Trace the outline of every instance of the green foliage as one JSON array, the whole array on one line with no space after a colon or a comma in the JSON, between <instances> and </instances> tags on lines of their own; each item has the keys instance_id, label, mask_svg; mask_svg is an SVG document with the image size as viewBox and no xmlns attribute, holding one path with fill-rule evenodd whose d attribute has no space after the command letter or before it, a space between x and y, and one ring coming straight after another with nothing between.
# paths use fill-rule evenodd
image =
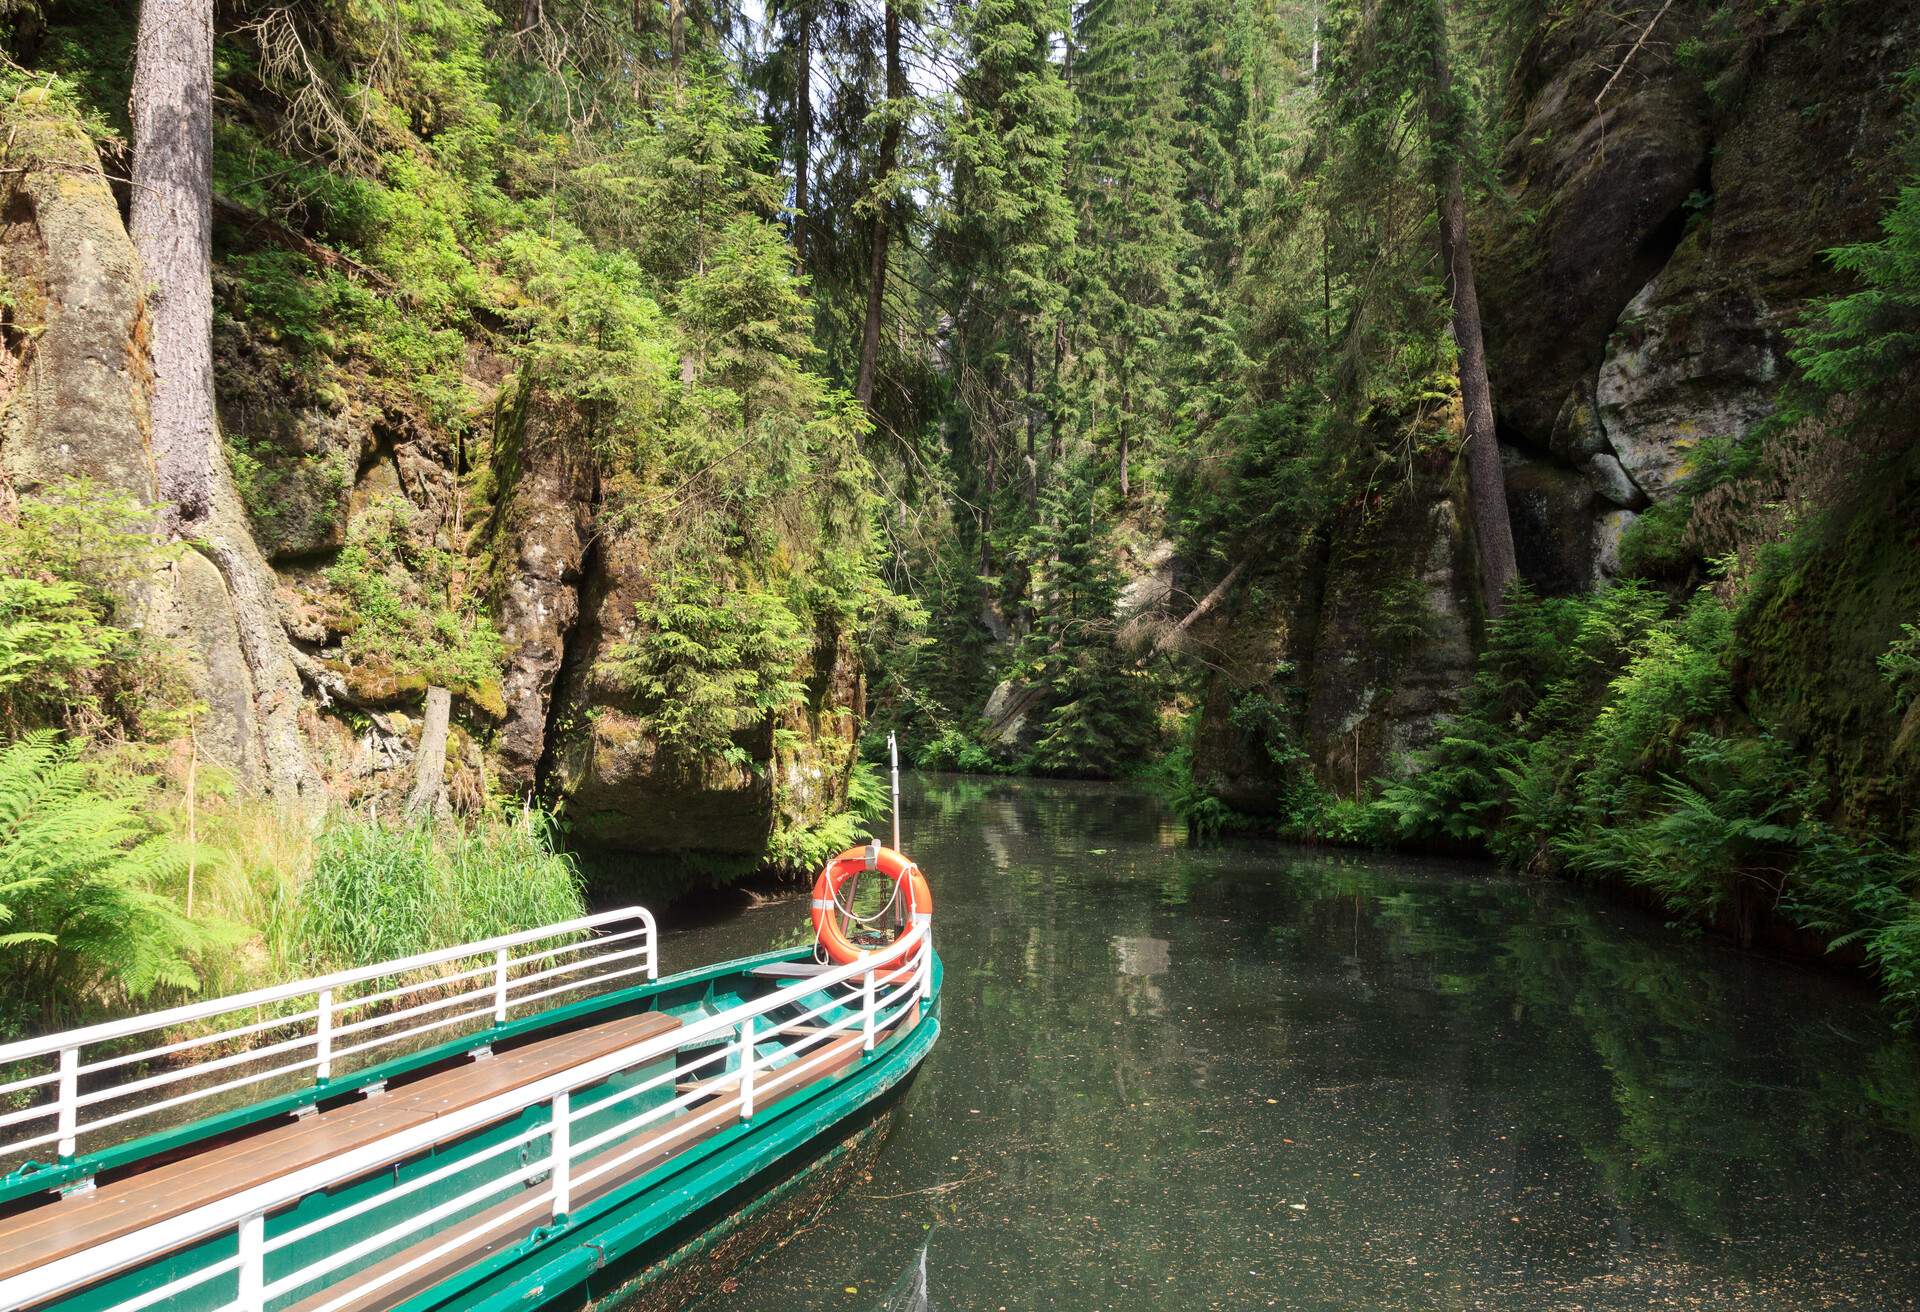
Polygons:
<instances>
[{"instance_id":1,"label":"green foliage","mask_svg":"<svg viewBox=\"0 0 1920 1312\"><path fill-rule=\"evenodd\" d=\"M1907 184L1882 222L1884 236L1878 241L1843 246L1828 252L1836 267L1855 276L1860 290L1820 302L1808 320L1792 334L1795 343L1789 354L1804 376L1806 384L1822 395L1847 394L1865 398L1874 406L1896 404L1911 393L1913 364L1920 359L1920 183Z\"/></svg>"},{"instance_id":2,"label":"green foliage","mask_svg":"<svg viewBox=\"0 0 1920 1312\"><path fill-rule=\"evenodd\" d=\"M642 702L648 727L665 751L684 762L713 756L743 764L751 758L736 736L769 722L800 703L805 688L794 675L809 646L809 637L789 606L771 592L723 589L714 579L683 570L661 577L650 597L637 604L637 633L610 658L608 673Z\"/></svg>"},{"instance_id":3,"label":"green foliage","mask_svg":"<svg viewBox=\"0 0 1920 1312\"><path fill-rule=\"evenodd\" d=\"M110 991L138 998L162 986L192 991L199 983L193 957L235 938L231 927L189 920L165 889L180 882L199 853L155 829L149 817L150 781L114 778L82 762L77 744L41 730L0 749L0 952L6 957L6 988L15 1007L80 1008L80 999Z\"/></svg>"},{"instance_id":4,"label":"green foliage","mask_svg":"<svg viewBox=\"0 0 1920 1312\"><path fill-rule=\"evenodd\" d=\"M1000 759L961 729L951 727L941 731L935 736L920 743L914 751L914 764L923 769L940 770L972 774L990 774L1004 771L1006 766Z\"/></svg>"},{"instance_id":5,"label":"green foliage","mask_svg":"<svg viewBox=\"0 0 1920 1312\"><path fill-rule=\"evenodd\" d=\"M1215 839L1228 832L1248 827L1249 821L1203 787L1195 777L1192 745L1182 742L1155 764L1148 776L1159 788L1178 818L1184 822L1190 837L1202 841Z\"/></svg>"},{"instance_id":6,"label":"green foliage","mask_svg":"<svg viewBox=\"0 0 1920 1312\"><path fill-rule=\"evenodd\" d=\"M497 705L504 648L491 620L472 600L457 600L453 584L460 563L451 551L433 544L414 523L421 513L404 497L392 496L365 507L355 519L347 542L327 571L327 580L337 591L345 659L377 678L384 677L422 689L430 685L445 686L485 707Z\"/></svg>"},{"instance_id":7,"label":"green foliage","mask_svg":"<svg viewBox=\"0 0 1920 1312\"><path fill-rule=\"evenodd\" d=\"M1540 600L1519 596L1493 625L1466 705L1438 743L1413 757L1411 775L1388 786L1375 806L1402 840L1482 846L1510 865L1641 887L1679 918L1747 931L1763 909L1842 947L1860 944L1903 1015L1920 1015L1920 945L1911 890L1920 879L1920 858L1894 851L1875 835L1844 831L1830 819L1826 784L1799 753L1737 712L1728 667L1735 648L1734 608L1706 590L1676 610L1645 585L1627 582L1595 597Z\"/></svg>"},{"instance_id":8,"label":"green foliage","mask_svg":"<svg viewBox=\"0 0 1920 1312\"><path fill-rule=\"evenodd\" d=\"M1906 623L1901 625L1901 636L1895 639L1878 659L1877 663L1883 678L1894 690L1895 708L1903 710L1912 704L1920 689L1920 625Z\"/></svg>"},{"instance_id":9,"label":"green foliage","mask_svg":"<svg viewBox=\"0 0 1920 1312\"><path fill-rule=\"evenodd\" d=\"M1140 756L1152 738L1154 721L1147 673L1116 647L1113 621L1120 585L1112 543L1097 515L1090 468L1083 464L1062 473L1047 491L1032 541L1037 612L1033 627L1022 643L1018 678L1044 687L1045 701L1037 713L1040 728L1027 763L1041 773L1111 775L1124 763Z\"/></svg>"},{"instance_id":10,"label":"green foliage","mask_svg":"<svg viewBox=\"0 0 1920 1312\"><path fill-rule=\"evenodd\" d=\"M185 701L158 647L139 633L127 612L133 587L168 556L156 545L151 514L130 498L82 480L70 480L21 501L15 521L0 520L0 735L53 724L89 736L114 728L162 737L178 728L171 712Z\"/></svg>"},{"instance_id":11,"label":"green foliage","mask_svg":"<svg viewBox=\"0 0 1920 1312\"><path fill-rule=\"evenodd\" d=\"M570 858L555 851L549 825L539 813L525 812L510 819L409 825L340 816L330 820L315 842L310 873L300 885L293 934L300 970L312 972L380 961L578 917L586 912L580 877Z\"/></svg>"}]
</instances>

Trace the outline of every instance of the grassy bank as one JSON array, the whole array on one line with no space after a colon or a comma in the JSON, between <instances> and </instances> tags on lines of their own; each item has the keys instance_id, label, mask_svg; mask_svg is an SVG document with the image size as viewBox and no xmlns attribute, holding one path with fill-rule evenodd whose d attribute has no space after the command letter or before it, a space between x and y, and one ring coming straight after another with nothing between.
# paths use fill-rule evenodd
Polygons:
<instances>
[{"instance_id":1,"label":"grassy bank","mask_svg":"<svg viewBox=\"0 0 1920 1312\"><path fill-rule=\"evenodd\" d=\"M15 1035L404 955L572 917L584 912L580 879L570 858L556 851L545 819L534 813L416 822L341 812L310 820L197 783L194 798L164 772L143 773L111 754L84 754L71 739L40 731L0 750L0 962L0 1027Z\"/></svg>"}]
</instances>

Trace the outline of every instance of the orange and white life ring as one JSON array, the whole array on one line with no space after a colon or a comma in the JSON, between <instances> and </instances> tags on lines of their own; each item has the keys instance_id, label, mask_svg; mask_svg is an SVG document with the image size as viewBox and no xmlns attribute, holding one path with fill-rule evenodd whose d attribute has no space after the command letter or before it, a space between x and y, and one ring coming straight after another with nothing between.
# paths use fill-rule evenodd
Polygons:
<instances>
[{"instance_id":1,"label":"orange and white life ring","mask_svg":"<svg viewBox=\"0 0 1920 1312\"><path fill-rule=\"evenodd\" d=\"M916 864L901 854L876 843L847 849L827 862L816 879L812 892L811 919L818 938L832 960L843 965L871 959L877 967L890 966L903 958L904 949L895 950L891 945L867 951L848 938L838 897L842 886L864 872L877 871L894 880L895 894L903 908L905 923L911 926L930 921L934 904L928 883Z\"/></svg>"}]
</instances>

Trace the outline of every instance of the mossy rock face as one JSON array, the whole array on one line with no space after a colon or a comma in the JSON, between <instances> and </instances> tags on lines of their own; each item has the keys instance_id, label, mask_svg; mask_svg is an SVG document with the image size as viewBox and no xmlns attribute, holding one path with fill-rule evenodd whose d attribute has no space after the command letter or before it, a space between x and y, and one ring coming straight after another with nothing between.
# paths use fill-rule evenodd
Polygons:
<instances>
[{"instance_id":1,"label":"mossy rock face","mask_svg":"<svg viewBox=\"0 0 1920 1312\"><path fill-rule=\"evenodd\" d=\"M1823 251L1871 236L1900 177L1901 77L1912 64L1920 13L1913 4L1860 0L1817 5L1717 6L1583 0L1564 18L1542 27L1515 69L1500 166L1510 200L1475 215L1476 261L1494 395L1505 440L1547 447L1568 392L1591 384L1622 319L1660 274L1658 327L1669 349L1664 374L1692 380L1688 389L1667 389L1672 415L1648 414L1650 430L1684 418L1681 390L1705 406L1696 428L1725 427L1725 412L1751 410L1758 350L1777 350L1777 333L1807 298L1840 285ZM1621 77L1606 85L1657 12L1657 59L1643 47ZM1635 481L1652 497L1663 493L1636 474Z\"/></svg>"},{"instance_id":2,"label":"mossy rock face","mask_svg":"<svg viewBox=\"0 0 1920 1312\"><path fill-rule=\"evenodd\" d=\"M1500 167L1513 203L1476 215L1476 267L1495 402L1504 437L1545 448L1569 389L1593 370L1620 311L1663 265L1679 230L1686 198L1698 188L1709 146L1709 106L1698 76L1671 58L1644 60L1611 87L1598 109L1594 102L1638 34L1662 7L1661 0L1632 0L1624 5L1587 0L1563 20L1544 26L1518 62ZM1693 17L1683 6L1661 17L1664 43L1676 43L1692 33Z\"/></svg>"},{"instance_id":3,"label":"mossy rock face","mask_svg":"<svg viewBox=\"0 0 1920 1312\"><path fill-rule=\"evenodd\" d=\"M564 797L564 813L575 841L592 848L657 853L703 852L751 857L763 850L773 827L773 789L769 773L748 762L732 763L716 757L693 761L676 760L663 753L643 718L623 709L596 707L577 724L564 729L556 746L554 777ZM762 761L772 752L768 734L754 744Z\"/></svg>"},{"instance_id":4,"label":"mossy rock face","mask_svg":"<svg viewBox=\"0 0 1920 1312\"><path fill-rule=\"evenodd\" d=\"M1443 458L1433 466L1381 481L1380 490L1344 506L1322 530L1289 551L1274 551L1220 618L1197 629L1196 639L1219 663L1203 692L1192 757L1195 782L1210 794L1249 816L1276 816L1308 772L1339 795L1392 768L1405 753L1429 741L1472 677L1476 618L1470 544L1459 507L1461 491Z\"/></svg>"},{"instance_id":5,"label":"mossy rock face","mask_svg":"<svg viewBox=\"0 0 1920 1312\"><path fill-rule=\"evenodd\" d=\"M1583 592L1594 582L1596 549L1594 527L1596 511L1600 509L1591 483L1577 471L1543 458L1534 458L1510 448L1503 452L1507 500L1516 556L1522 577L1537 591L1548 596Z\"/></svg>"},{"instance_id":6,"label":"mossy rock face","mask_svg":"<svg viewBox=\"0 0 1920 1312\"><path fill-rule=\"evenodd\" d=\"M1877 662L1906 624L1920 621L1920 449L1911 450L1865 503L1838 511L1828 532L1806 534L1794 557L1777 558L1761 573L1737 630L1736 684L1754 716L1826 765L1841 820L1883 828L1893 840L1908 846L1920 841L1920 748Z\"/></svg>"},{"instance_id":7,"label":"mossy rock face","mask_svg":"<svg viewBox=\"0 0 1920 1312\"><path fill-rule=\"evenodd\" d=\"M261 350L244 331L225 323L217 334L216 377L220 430L256 540L269 560L279 562L337 549L346 542L351 494L363 440L362 428L348 408L286 387L275 378L277 352Z\"/></svg>"},{"instance_id":8,"label":"mossy rock face","mask_svg":"<svg viewBox=\"0 0 1920 1312\"><path fill-rule=\"evenodd\" d=\"M652 598L656 568L654 543L640 530L614 530L603 536L583 572L577 625L568 637L565 668L554 687L544 785L566 816L576 842L602 853L671 854L726 858L711 871L715 880L756 867L775 833L808 827L843 810L857 741L856 718L864 712L863 672L857 649L848 636L831 629L818 633L803 667L804 700L772 722L736 734L731 759L715 754L688 760L662 749L641 706L613 671L620 651L636 637L639 604Z\"/></svg>"}]
</instances>

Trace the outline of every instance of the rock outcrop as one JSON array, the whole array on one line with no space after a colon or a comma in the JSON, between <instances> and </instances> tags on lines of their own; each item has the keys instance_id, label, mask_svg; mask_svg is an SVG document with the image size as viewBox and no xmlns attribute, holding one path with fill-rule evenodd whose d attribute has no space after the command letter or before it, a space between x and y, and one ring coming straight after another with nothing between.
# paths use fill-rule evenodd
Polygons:
<instances>
[{"instance_id":1,"label":"rock outcrop","mask_svg":"<svg viewBox=\"0 0 1920 1312\"><path fill-rule=\"evenodd\" d=\"M1917 17L1913 4L1846 3L1843 15L1787 6L1751 11L1637 0L1624 6L1587 3L1540 33L1520 57L1500 160L1508 201L1481 210L1481 296L1502 442L1525 453L1513 507L1523 574L1545 591L1594 587L1617 570L1619 539L1632 513L1674 494L1703 440L1740 437L1772 413L1785 359L1785 332L1810 297L1844 285L1822 254L1836 244L1870 238L1898 178L1899 78L1911 64ZM1585 498L1566 488L1569 476L1586 485ZM1864 90L1833 98L1835 85Z\"/></svg>"},{"instance_id":2,"label":"rock outcrop","mask_svg":"<svg viewBox=\"0 0 1920 1312\"><path fill-rule=\"evenodd\" d=\"M536 389L522 385L503 397L495 418L494 476L503 491L492 539L497 563L495 609L507 657L501 684L506 716L496 741L503 782L522 796L533 796L547 749L552 696L580 610L580 594L598 490L593 465L566 431L568 409L543 400Z\"/></svg>"},{"instance_id":3,"label":"rock outcrop","mask_svg":"<svg viewBox=\"0 0 1920 1312\"><path fill-rule=\"evenodd\" d=\"M1461 513L1463 491L1443 461L1383 485L1379 493L1345 509L1315 540L1271 555L1219 615L1196 627L1196 643L1218 670L1207 686L1194 751L1195 781L1230 805L1248 814L1273 815L1306 777L1338 795L1349 796L1375 776L1393 772L1407 752L1430 741L1438 721L1455 708L1473 669L1477 619L1471 546Z\"/></svg>"},{"instance_id":4,"label":"rock outcrop","mask_svg":"<svg viewBox=\"0 0 1920 1312\"><path fill-rule=\"evenodd\" d=\"M30 496L76 479L158 511L150 454L144 277L92 144L73 121L16 107L9 119L8 171L0 195L0 256L15 303L7 336L8 387L0 408L0 469L16 496ZM189 549L175 551L125 602L145 630L171 643L188 684L206 708L195 735L207 756L290 806L311 800L319 790L300 723L304 695L273 596L274 581L252 535L224 462L217 460L214 500Z\"/></svg>"}]
</instances>

